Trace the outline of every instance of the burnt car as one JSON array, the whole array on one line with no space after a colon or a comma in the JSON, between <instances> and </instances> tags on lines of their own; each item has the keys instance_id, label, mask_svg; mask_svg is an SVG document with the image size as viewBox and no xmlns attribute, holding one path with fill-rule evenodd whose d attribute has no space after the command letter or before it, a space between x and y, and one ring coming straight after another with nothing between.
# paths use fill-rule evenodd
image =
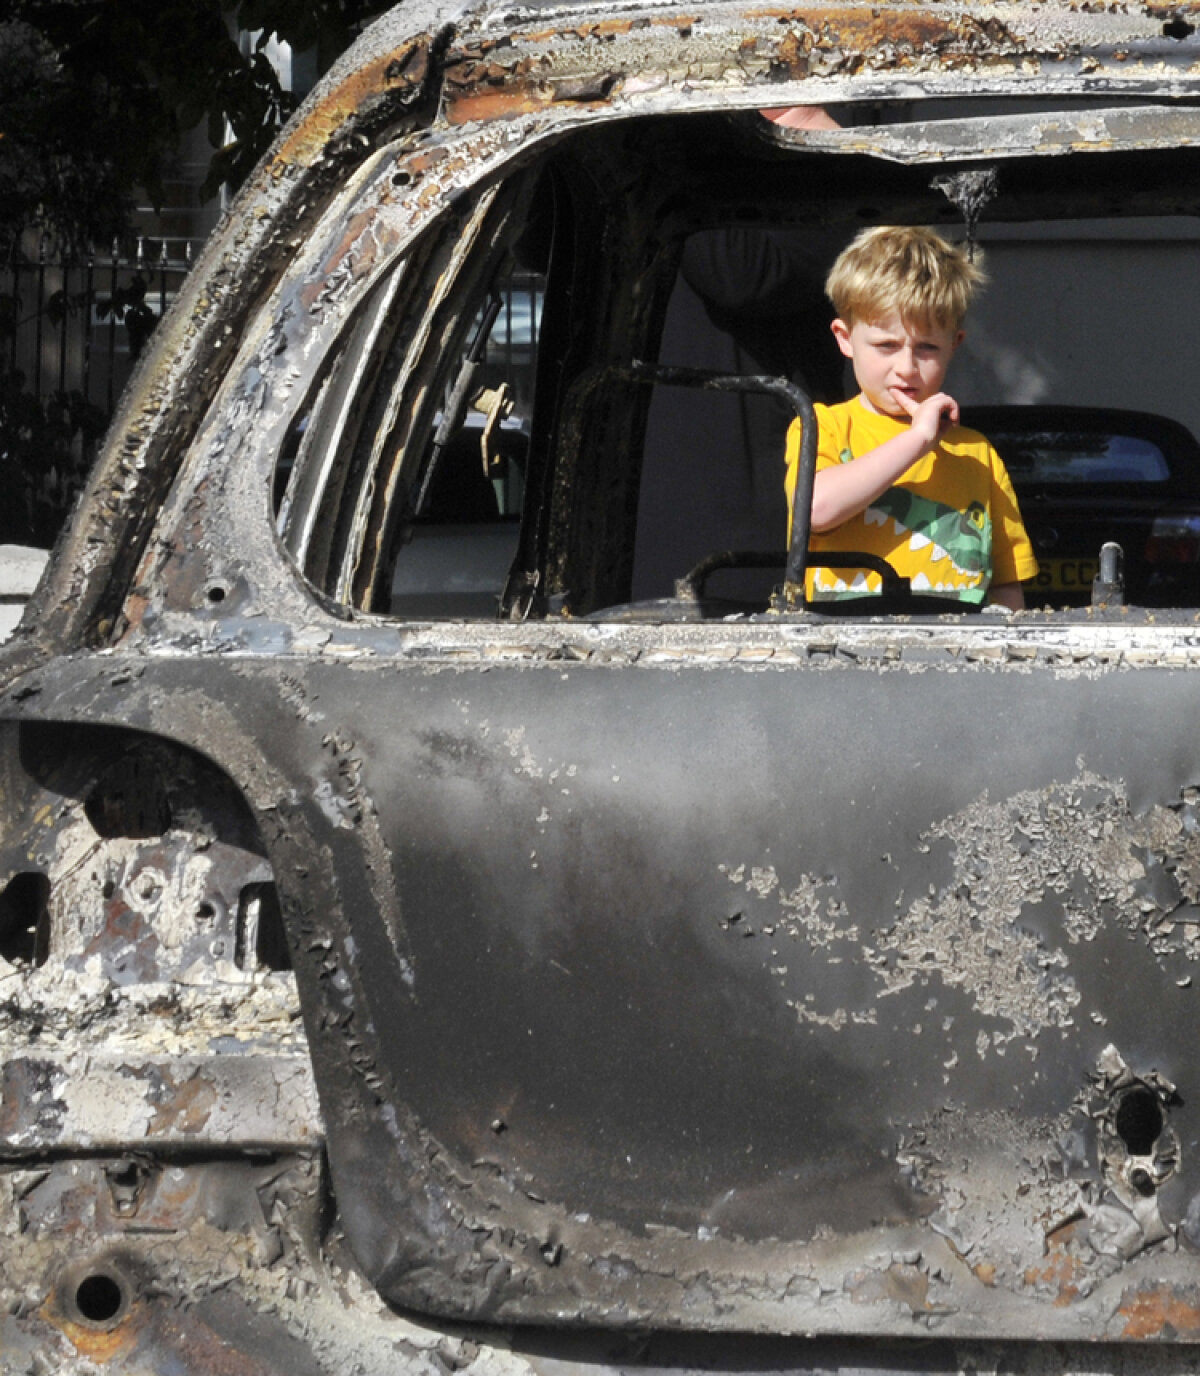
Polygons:
<instances>
[{"instance_id":1,"label":"burnt car","mask_svg":"<svg viewBox=\"0 0 1200 1376\"><path fill-rule=\"evenodd\" d=\"M79 508L0 663L0 1348L6 1371L558 1373L571 1370L1177 1372L1200 1364L1200 1105L1191 1054L1200 1026L1200 637L1193 605L946 612L898 597L835 618L804 604L804 502L787 549L782 432L840 380L823 349L822 264L864 222L932 223L984 250L993 282L954 365L962 403L1023 404L1038 395L1168 415L1194 430L1189 365L1200 198L1198 6L638 3L402 6L377 24L318 87L216 232L140 364ZM830 128L795 128L762 113L820 106Z\"/></svg>"},{"instance_id":2,"label":"burnt car","mask_svg":"<svg viewBox=\"0 0 1200 1376\"><path fill-rule=\"evenodd\" d=\"M1110 409L1036 405L979 407L967 411L964 422L986 433L1004 459L1020 500L1022 513L1038 556L1039 570L1028 591L1032 602L1072 605L1089 603L1100 568L1100 550L1108 541L1120 546L1121 587L1119 596L1141 606L1187 607L1200 605L1200 447L1186 426L1163 416Z\"/></svg>"}]
</instances>

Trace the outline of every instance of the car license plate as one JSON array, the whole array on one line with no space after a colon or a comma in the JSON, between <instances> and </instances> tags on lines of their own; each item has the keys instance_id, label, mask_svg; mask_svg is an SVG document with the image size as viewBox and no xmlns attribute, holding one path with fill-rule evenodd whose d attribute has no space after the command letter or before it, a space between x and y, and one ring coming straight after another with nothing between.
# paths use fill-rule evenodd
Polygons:
<instances>
[{"instance_id":1,"label":"car license plate","mask_svg":"<svg viewBox=\"0 0 1200 1376\"><path fill-rule=\"evenodd\" d=\"M1039 569L1033 585L1036 589L1046 591L1089 592L1093 581L1099 570L1099 560L1095 558L1040 558Z\"/></svg>"}]
</instances>

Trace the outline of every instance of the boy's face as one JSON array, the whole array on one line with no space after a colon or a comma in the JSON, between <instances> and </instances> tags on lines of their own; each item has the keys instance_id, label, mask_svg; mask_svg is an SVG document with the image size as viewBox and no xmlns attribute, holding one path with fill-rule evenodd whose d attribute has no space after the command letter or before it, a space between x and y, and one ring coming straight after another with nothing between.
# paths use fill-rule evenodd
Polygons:
<instances>
[{"instance_id":1,"label":"boy's face","mask_svg":"<svg viewBox=\"0 0 1200 1376\"><path fill-rule=\"evenodd\" d=\"M961 329L903 322L894 312L874 322L856 321L851 325L840 319L833 321L832 329L842 353L852 360L855 376L865 405L874 412L905 418L910 414L895 397L898 392L906 394L916 404L941 391L950 360L965 335Z\"/></svg>"}]
</instances>

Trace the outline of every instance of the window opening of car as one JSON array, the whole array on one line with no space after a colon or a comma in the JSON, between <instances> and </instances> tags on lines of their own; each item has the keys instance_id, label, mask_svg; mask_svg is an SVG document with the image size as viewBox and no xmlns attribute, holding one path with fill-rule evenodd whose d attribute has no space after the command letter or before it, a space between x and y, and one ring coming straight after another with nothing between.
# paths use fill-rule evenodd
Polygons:
<instances>
[{"instance_id":1,"label":"window opening of car","mask_svg":"<svg viewBox=\"0 0 1200 1376\"><path fill-rule=\"evenodd\" d=\"M1169 115L1193 116L1178 107L1106 107L1100 113L1134 121L1152 145L1139 153L1029 155L1039 118L1029 107L967 119L888 122L891 109L838 113L871 122L794 139L761 129L761 115L705 123L720 178L689 147L687 121L665 121L657 154L620 149L638 195L600 197L579 219L597 221L574 233L569 291L572 326L544 344L555 233L529 234L543 210L536 166L481 194L429 249L374 290L294 425L276 474L277 519L284 541L314 585L346 605L407 620L569 615L625 620L632 604L675 601L682 581L697 617L764 616L784 579L787 550L781 455L790 408L734 388L728 397L666 397L678 388L633 378L634 364L784 379L826 402L851 394L831 336L822 278L835 253L863 223L932 222L951 238L975 235L993 282L972 312L950 384L965 416L1006 458L1043 571L1027 599L1033 606L1072 607L1087 599L1104 543L1120 543L1134 604L1200 606L1200 465L1193 458L1200 411L1186 378L1186 347L1161 348L1161 340L1186 340L1194 323L1178 283L1189 276L1200 241L1197 207L1150 137ZM807 260L806 279L776 333L794 346L790 358L771 346L760 305L746 314L758 333L741 334L728 291L705 295L691 260L766 239ZM924 127L947 141L923 162L861 153L882 128L904 138ZM978 155L984 130L1011 117L1022 136L992 162ZM1094 101L1057 112L1076 131L1098 112ZM579 140L573 175L592 161L588 139ZM538 397L538 373L556 373L552 391ZM685 289L692 293L691 315L674 318ZM723 137L749 161L719 157ZM727 481L741 465L740 492Z\"/></svg>"},{"instance_id":2,"label":"window opening of car","mask_svg":"<svg viewBox=\"0 0 1200 1376\"><path fill-rule=\"evenodd\" d=\"M512 217L512 196L492 187L427 241L423 249L396 266L370 293L292 424L277 465L274 487L276 525L284 544L313 584L340 602L367 605L381 560L389 557L390 521L398 509L415 512L419 493L435 501L434 465L416 461L433 451L415 436L427 434L445 414L447 380L440 362L455 355L478 312L464 313L459 298L483 265L494 278L497 244ZM513 399L526 395L514 375L486 418L487 439L494 455L501 452L516 415ZM519 507L519 478L502 462L489 481L497 506ZM493 291L501 306L491 332L514 337L520 328L516 303ZM413 301L413 278L433 291Z\"/></svg>"}]
</instances>

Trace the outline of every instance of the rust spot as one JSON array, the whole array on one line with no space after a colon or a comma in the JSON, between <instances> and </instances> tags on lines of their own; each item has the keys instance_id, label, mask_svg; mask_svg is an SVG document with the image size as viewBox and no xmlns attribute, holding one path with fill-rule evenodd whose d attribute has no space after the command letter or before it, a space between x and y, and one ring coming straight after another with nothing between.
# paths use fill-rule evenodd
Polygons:
<instances>
[{"instance_id":1,"label":"rust spot","mask_svg":"<svg viewBox=\"0 0 1200 1376\"><path fill-rule=\"evenodd\" d=\"M894 1263L883 1271L856 1271L847 1279L846 1286L852 1301L858 1305L890 1301L905 1305L914 1313L926 1313L933 1308L928 1297L929 1277L915 1265Z\"/></svg>"},{"instance_id":2,"label":"rust spot","mask_svg":"<svg viewBox=\"0 0 1200 1376\"><path fill-rule=\"evenodd\" d=\"M430 40L429 35L421 35L400 49L358 69L300 123L295 126L279 147L271 166L272 176L281 176L291 164L309 166L322 155L333 136L365 106L379 96L414 90L424 82L428 73Z\"/></svg>"},{"instance_id":3,"label":"rust spot","mask_svg":"<svg viewBox=\"0 0 1200 1376\"><path fill-rule=\"evenodd\" d=\"M789 31L780 43L778 50L778 61L785 65L792 74L801 76L807 74L809 64L807 52L796 31Z\"/></svg>"},{"instance_id":4,"label":"rust spot","mask_svg":"<svg viewBox=\"0 0 1200 1376\"><path fill-rule=\"evenodd\" d=\"M130 1356L146 1328L145 1316L138 1305L133 1306L113 1325L94 1326L76 1319L63 1310L58 1292L52 1292L38 1312L40 1317L58 1329L82 1357L98 1364L109 1364L123 1360Z\"/></svg>"},{"instance_id":5,"label":"rust spot","mask_svg":"<svg viewBox=\"0 0 1200 1376\"><path fill-rule=\"evenodd\" d=\"M140 1326L135 1326L131 1319L127 1319L112 1330L97 1330L63 1318L58 1326L80 1355L94 1362L108 1364L131 1353Z\"/></svg>"},{"instance_id":6,"label":"rust spot","mask_svg":"<svg viewBox=\"0 0 1200 1376\"><path fill-rule=\"evenodd\" d=\"M506 67L465 56L448 64L445 73L446 119L453 125L479 120L507 119L543 107L552 99L552 88L531 74L534 64L527 58Z\"/></svg>"},{"instance_id":7,"label":"rust spot","mask_svg":"<svg viewBox=\"0 0 1200 1376\"><path fill-rule=\"evenodd\" d=\"M443 147L434 145L422 149L398 163L395 175L400 176L406 173L415 180L434 168L446 158L448 150Z\"/></svg>"},{"instance_id":8,"label":"rust spot","mask_svg":"<svg viewBox=\"0 0 1200 1376\"><path fill-rule=\"evenodd\" d=\"M833 8L797 10L766 8L749 12L747 17L792 26L789 37L798 42L798 34L805 34L805 47L828 51L840 49L857 61L874 52L931 51L941 54L956 51L1018 47L1018 39L995 17L966 17L933 13L924 8L909 12L891 4L870 9Z\"/></svg>"},{"instance_id":9,"label":"rust spot","mask_svg":"<svg viewBox=\"0 0 1200 1376\"><path fill-rule=\"evenodd\" d=\"M1079 1228L1079 1220L1074 1220L1053 1231L1046 1239L1046 1255L1041 1265L1028 1267L1022 1275L1026 1285L1043 1289L1048 1288L1055 1292L1054 1307L1065 1307L1080 1297L1079 1281L1086 1273L1087 1267L1069 1250Z\"/></svg>"},{"instance_id":10,"label":"rust spot","mask_svg":"<svg viewBox=\"0 0 1200 1376\"><path fill-rule=\"evenodd\" d=\"M1126 1319L1122 1337L1141 1339L1181 1338L1192 1339L1200 1335L1200 1298L1194 1288L1184 1291L1169 1287L1140 1292L1131 1290L1124 1291L1118 1313Z\"/></svg>"},{"instance_id":11,"label":"rust spot","mask_svg":"<svg viewBox=\"0 0 1200 1376\"><path fill-rule=\"evenodd\" d=\"M117 896L105 901L103 926L92 935L77 956L68 957L68 966L83 968L92 957L97 957L127 977L150 981L157 976L160 944L156 929L143 913L130 907Z\"/></svg>"},{"instance_id":12,"label":"rust spot","mask_svg":"<svg viewBox=\"0 0 1200 1376\"><path fill-rule=\"evenodd\" d=\"M155 1113L147 1128L147 1136L175 1133L193 1134L203 1130L216 1103L217 1094L213 1084L198 1072L178 1086L168 1080L163 1081L164 1101L157 1104Z\"/></svg>"},{"instance_id":13,"label":"rust spot","mask_svg":"<svg viewBox=\"0 0 1200 1376\"><path fill-rule=\"evenodd\" d=\"M150 607L150 600L144 593L134 592L127 600L124 611L127 624L131 630L139 629L146 614Z\"/></svg>"},{"instance_id":14,"label":"rust spot","mask_svg":"<svg viewBox=\"0 0 1200 1376\"><path fill-rule=\"evenodd\" d=\"M512 118L544 108L550 103L549 92L544 88L540 89L525 85L485 94L459 97L447 104L446 117L451 126L477 121L485 122Z\"/></svg>"}]
</instances>

